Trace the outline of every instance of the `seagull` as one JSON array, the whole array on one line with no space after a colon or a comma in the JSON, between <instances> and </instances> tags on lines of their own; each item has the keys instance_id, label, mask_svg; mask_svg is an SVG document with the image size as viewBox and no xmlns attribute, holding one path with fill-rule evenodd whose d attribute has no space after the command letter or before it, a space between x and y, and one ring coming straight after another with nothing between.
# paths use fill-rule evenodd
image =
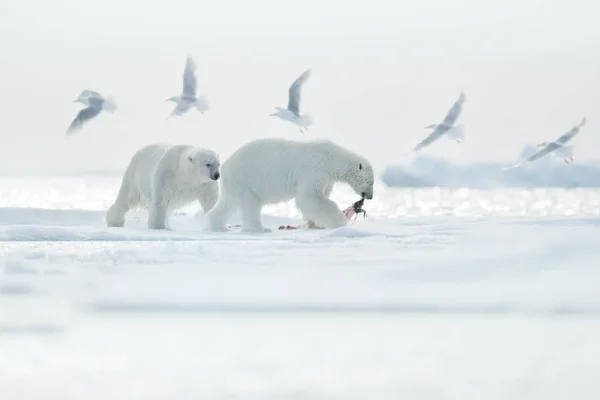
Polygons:
<instances>
[{"instance_id":1,"label":"seagull","mask_svg":"<svg viewBox=\"0 0 600 400\"><path fill-rule=\"evenodd\" d=\"M462 111L463 104L466 100L465 93L461 91L460 96L449 110L442 123L429 125L424 129L433 129L434 131L430 134L413 149L414 152L419 151L423 148L428 146L440 138L443 134L447 134L449 138L455 140L460 144L462 140L464 140L464 125L454 125Z\"/></svg>"},{"instance_id":2,"label":"seagull","mask_svg":"<svg viewBox=\"0 0 600 400\"><path fill-rule=\"evenodd\" d=\"M574 126L573 128L553 142L545 142L541 143L537 146L542 148L538 151L524 160L510 167L503 168L503 170L507 170L515 168L529 162L537 160L549 153L554 152L568 164L567 158L571 161L573 160L572 153L573 146L565 146L567 142L574 138L578 134L580 130L587 122L586 117L584 117L579 124Z\"/></svg>"},{"instance_id":3,"label":"seagull","mask_svg":"<svg viewBox=\"0 0 600 400\"><path fill-rule=\"evenodd\" d=\"M180 116L184 114L193 106L202 114L208 110L208 102L205 96L196 96L197 84L197 79L195 75L195 71L197 67L193 59L188 54L186 61L186 63L183 75L183 88L181 96L176 96L168 98L166 101L172 101L177 104L174 110L172 111L171 116Z\"/></svg>"},{"instance_id":4,"label":"seagull","mask_svg":"<svg viewBox=\"0 0 600 400\"><path fill-rule=\"evenodd\" d=\"M311 73L311 69L309 68L297 78L289 88L289 99L287 108L277 107L273 107L279 111L269 115L272 116L276 116L280 118L291 122L299 126L301 133L304 133L303 129L307 130L309 126L313 124L312 117L307 113L300 115L300 109L301 91L302 87L310 77Z\"/></svg>"},{"instance_id":5,"label":"seagull","mask_svg":"<svg viewBox=\"0 0 600 400\"><path fill-rule=\"evenodd\" d=\"M85 89L81 92L79 96L74 102L80 102L88 107L80 110L76 117L72 122L67 130L67 135L72 135L81 129L84 123L95 117L103 110L110 112L115 112L117 108L114 99L110 96L104 97L97 92Z\"/></svg>"},{"instance_id":6,"label":"seagull","mask_svg":"<svg viewBox=\"0 0 600 400\"><path fill-rule=\"evenodd\" d=\"M551 153L552 154L561 159L566 163L572 163L574 160L574 149L575 145L563 145ZM537 147L545 147L550 143L544 142L537 145Z\"/></svg>"}]
</instances>

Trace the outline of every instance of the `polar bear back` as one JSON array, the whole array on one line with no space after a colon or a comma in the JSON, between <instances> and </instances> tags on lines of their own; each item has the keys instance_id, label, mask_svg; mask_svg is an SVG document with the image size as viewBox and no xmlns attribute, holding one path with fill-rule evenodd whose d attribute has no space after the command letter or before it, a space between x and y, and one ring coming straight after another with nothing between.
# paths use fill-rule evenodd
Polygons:
<instances>
[{"instance_id":1,"label":"polar bear back","mask_svg":"<svg viewBox=\"0 0 600 400\"><path fill-rule=\"evenodd\" d=\"M295 197L299 189L306 189L308 185L317 192L328 193L336 181L342 180L350 165L362 163L370 168L368 161L360 156L345 149L328 140L318 140L306 142L272 138L253 141L244 145L231 155L222 167L222 187L238 198L245 192L249 192L264 204L287 201Z\"/></svg>"},{"instance_id":2,"label":"polar bear back","mask_svg":"<svg viewBox=\"0 0 600 400\"><path fill-rule=\"evenodd\" d=\"M165 143L154 143L141 148L132 158L128 173L130 182L139 192L142 204L146 205L150 203L153 190L160 190L165 197L169 198L170 202L175 208L201 196L205 189L201 184L207 184L218 187L217 181L199 180L192 176L187 176L190 169L187 165L188 161L186 157L200 152L212 155L211 151L188 145L173 145ZM159 188L154 187L158 184Z\"/></svg>"},{"instance_id":3,"label":"polar bear back","mask_svg":"<svg viewBox=\"0 0 600 400\"><path fill-rule=\"evenodd\" d=\"M152 178L155 170L160 160L164 155L172 146L165 143L154 143L146 146L137 151L132 158L127 172L131 175L128 177L130 184L138 190L140 194L142 203L146 205L150 202L152 190Z\"/></svg>"}]
</instances>

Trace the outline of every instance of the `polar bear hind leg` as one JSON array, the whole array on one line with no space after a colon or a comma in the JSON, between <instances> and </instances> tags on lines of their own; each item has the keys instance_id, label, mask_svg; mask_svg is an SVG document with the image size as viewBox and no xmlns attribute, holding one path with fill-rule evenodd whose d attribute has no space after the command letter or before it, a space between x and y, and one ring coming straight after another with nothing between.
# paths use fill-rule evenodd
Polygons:
<instances>
[{"instance_id":1,"label":"polar bear hind leg","mask_svg":"<svg viewBox=\"0 0 600 400\"><path fill-rule=\"evenodd\" d=\"M136 187L132 183L130 176L130 171L127 170L123 179L115 202L107 211L105 218L106 223L108 227L123 227L125 222L125 214L130 210L139 206L141 201L141 196Z\"/></svg>"},{"instance_id":2,"label":"polar bear hind leg","mask_svg":"<svg viewBox=\"0 0 600 400\"><path fill-rule=\"evenodd\" d=\"M302 216L306 218L305 219L306 223L306 227L309 229L324 229L324 227L319 226L311 219L305 217L304 215Z\"/></svg>"},{"instance_id":3,"label":"polar bear hind leg","mask_svg":"<svg viewBox=\"0 0 600 400\"><path fill-rule=\"evenodd\" d=\"M206 219L209 230L215 232L225 232L229 230L226 224L236 210L236 205L228 191L222 188L219 198L215 206L206 213Z\"/></svg>"},{"instance_id":4,"label":"polar bear hind leg","mask_svg":"<svg viewBox=\"0 0 600 400\"><path fill-rule=\"evenodd\" d=\"M272 229L267 228L262 225L261 218L262 204L251 192L246 192L241 197L240 202L240 206L242 221L242 225L241 232L262 233L272 232Z\"/></svg>"},{"instance_id":5,"label":"polar bear hind leg","mask_svg":"<svg viewBox=\"0 0 600 400\"><path fill-rule=\"evenodd\" d=\"M156 191L153 195L149 206L148 225L148 229L168 229L166 225L168 205L164 195L160 191Z\"/></svg>"}]
</instances>

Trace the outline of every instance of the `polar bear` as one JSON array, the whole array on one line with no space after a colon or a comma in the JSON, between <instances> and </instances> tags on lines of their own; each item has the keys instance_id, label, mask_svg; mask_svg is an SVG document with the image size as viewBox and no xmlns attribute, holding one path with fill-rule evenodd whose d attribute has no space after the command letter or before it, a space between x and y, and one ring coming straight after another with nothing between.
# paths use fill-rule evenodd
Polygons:
<instances>
[{"instance_id":1,"label":"polar bear","mask_svg":"<svg viewBox=\"0 0 600 400\"><path fill-rule=\"evenodd\" d=\"M349 184L357 194L367 199L373 199L374 172L371 165L367 159L328 140L298 141L272 138L257 140L247 143L234 152L222 165L221 194L216 206L205 215L210 231L227 231L226 222L237 209L241 210L243 232L271 232L261 223L261 210L264 205L278 203L295 199L296 205L310 228L336 228L346 225L347 221L335 202L329 199L334 183L340 182Z\"/></svg>"},{"instance_id":2,"label":"polar bear","mask_svg":"<svg viewBox=\"0 0 600 400\"><path fill-rule=\"evenodd\" d=\"M131 209L138 208L144 208L149 210L148 229L166 229L167 212L184 206L194 201L199 201L205 213L213 207L217 201L219 193L218 180L220 176L220 162L219 157L214 151L186 145L174 145L159 143L144 146L134 154L125 172L116 201L108 210L106 216L106 224L110 227L124 227L125 214Z\"/></svg>"}]
</instances>

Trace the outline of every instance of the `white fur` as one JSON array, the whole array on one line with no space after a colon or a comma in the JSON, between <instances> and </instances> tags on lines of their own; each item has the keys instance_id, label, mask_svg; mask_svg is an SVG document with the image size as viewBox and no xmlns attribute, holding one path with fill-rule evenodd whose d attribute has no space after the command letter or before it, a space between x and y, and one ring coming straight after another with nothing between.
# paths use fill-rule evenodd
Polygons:
<instances>
[{"instance_id":1,"label":"white fur","mask_svg":"<svg viewBox=\"0 0 600 400\"><path fill-rule=\"evenodd\" d=\"M131 209L142 208L149 210L148 227L152 229L166 229L167 212L180 208L194 201L199 201L205 213L213 207L218 199L219 191L218 183L220 163L218 155L214 151L186 145L172 145L158 143L145 146L134 154L124 175L116 201L108 210L106 216L106 224L111 227L124 227L125 214Z\"/></svg>"},{"instance_id":2,"label":"white fur","mask_svg":"<svg viewBox=\"0 0 600 400\"><path fill-rule=\"evenodd\" d=\"M226 222L239 207L242 215L242 232L270 232L261 223L261 211L263 206L287 201L295 198L296 203L309 227L337 228L346 225L347 221L335 202L329 199L334 183L339 182L348 183L360 196L364 191L366 198L372 198L373 193L374 175L371 165L367 159L327 140L305 141L299 142L281 139L263 139L250 142L237 150L222 166L221 194L218 203L207 215L208 226L211 231L227 231Z\"/></svg>"}]
</instances>

